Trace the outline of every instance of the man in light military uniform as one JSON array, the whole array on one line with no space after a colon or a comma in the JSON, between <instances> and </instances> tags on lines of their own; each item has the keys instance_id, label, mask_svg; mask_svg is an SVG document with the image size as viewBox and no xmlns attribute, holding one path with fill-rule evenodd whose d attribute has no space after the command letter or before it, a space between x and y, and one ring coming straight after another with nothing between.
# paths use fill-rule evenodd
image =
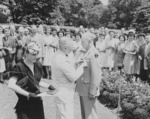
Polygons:
<instances>
[{"instance_id":1,"label":"man in light military uniform","mask_svg":"<svg viewBox=\"0 0 150 119\"><path fill-rule=\"evenodd\" d=\"M77 92L79 93L80 99L81 109L82 119L98 119L97 111L96 108L97 98L96 98L99 94L99 89L101 78L101 69L97 60L98 59L98 55L97 51L94 46L93 44L93 40L94 38L92 34L87 32L88 33L83 34L82 39L82 45L85 50L85 53L82 52L82 59L86 61L88 66L86 67L84 67L84 72L82 76L78 81L77 79L77 84L76 89L77 87Z\"/></svg>"},{"instance_id":2,"label":"man in light military uniform","mask_svg":"<svg viewBox=\"0 0 150 119\"><path fill-rule=\"evenodd\" d=\"M74 100L75 84L74 82L78 79L80 78L83 73L83 67L85 67L87 66L86 62L81 64L76 70L75 64L76 63L71 60L73 59L69 57L72 50L71 47L71 39L68 37L64 37L59 40L59 49L54 55L52 59L52 67L51 65L52 71L52 76L53 82L58 92L55 97L56 107L56 118L59 119L73 119L74 117Z\"/></svg>"}]
</instances>

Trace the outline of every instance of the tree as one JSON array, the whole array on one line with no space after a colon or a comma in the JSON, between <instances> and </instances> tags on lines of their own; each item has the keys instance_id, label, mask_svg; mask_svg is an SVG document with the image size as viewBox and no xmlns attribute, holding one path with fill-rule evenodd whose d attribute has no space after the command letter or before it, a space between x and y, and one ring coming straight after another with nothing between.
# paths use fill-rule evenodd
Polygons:
<instances>
[{"instance_id":1,"label":"tree","mask_svg":"<svg viewBox=\"0 0 150 119\"><path fill-rule=\"evenodd\" d=\"M59 7L62 14L63 18L65 18L65 25L70 25L71 24L75 26L79 23L77 23L79 18L79 13L82 6L78 1L79 0L60 0L59 3Z\"/></svg>"},{"instance_id":2,"label":"tree","mask_svg":"<svg viewBox=\"0 0 150 119\"><path fill-rule=\"evenodd\" d=\"M7 23L8 15L6 15L1 12L0 13L0 23Z\"/></svg>"},{"instance_id":3,"label":"tree","mask_svg":"<svg viewBox=\"0 0 150 119\"><path fill-rule=\"evenodd\" d=\"M74 25L75 26L84 25L82 26L87 27L89 25L93 26L97 26L98 23L99 25L99 20L101 15L102 3L101 4L100 0L60 0L60 10L62 14L65 19L66 26L67 25L71 24L70 23Z\"/></svg>"},{"instance_id":4,"label":"tree","mask_svg":"<svg viewBox=\"0 0 150 119\"><path fill-rule=\"evenodd\" d=\"M102 5L100 4L98 5L96 5L92 8L91 9L88 13L88 19L89 25L95 27L96 28L100 28L98 27L103 26L99 23L101 22L100 19L102 16L103 11L104 9Z\"/></svg>"},{"instance_id":5,"label":"tree","mask_svg":"<svg viewBox=\"0 0 150 119\"><path fill-rule=\"evenodd\" d=\"M146 32L150 31L150 26L149 28L150 22L150 2L148 1L142 1L142 5L139 7L137 9L134 15L134 19L132 25L134 27L138 30L136 31L142 32Z\"/></svg>"},{"instance_id":6,"label":"tree","mask_svg":"<svg viewBox=\"0 0 150 119\"><path fill-rule=\"evenodd\" d=\"M0 4L6 5L9 8L11 12L12 18L15 23L21 23L23 21L27 21L28 24L34 24L32 23L37 24L39 22L43 22L43 21L47 23L48 24L52 23L50 22L52 21L48 21L46 20L52 18L52 12L53 14L58 5L58 0L0 0Z\"/></svg>"},{"instance_id":7,"label":"tree","mask_svg":"<svg viewBox=\"0 0 150 119\"><path fill-rule=\"evenodd\" d=\"M106 15L108 18L107 18L104 16L105 14L103 14L102 18L104 19L102 20L103 22L105 17L107 19L106 22L108 23L104 23L108 25L105 25L111 28L119 28L119 29L123 27L127 28L131 26L132 23L134 18L134 14L137 8L137 7L141 6L141 0L111 0L109 3L108 8L103 12L107 14Z\"/></svg>"}]
</instances>

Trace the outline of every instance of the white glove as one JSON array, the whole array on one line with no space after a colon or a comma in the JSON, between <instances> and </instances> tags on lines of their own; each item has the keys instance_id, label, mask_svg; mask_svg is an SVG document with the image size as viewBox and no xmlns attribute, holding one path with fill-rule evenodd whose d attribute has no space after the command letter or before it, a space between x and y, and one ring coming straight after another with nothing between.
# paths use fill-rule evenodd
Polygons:
<instances>
[{"instance_id":1,"label":"white glove","mask_svg":"<svg viewBox=\"0 0 150 119\"><path fill-rule=\"evenodd\" d=\"M140 56L137 57L141 60L142 60L142 57Z\"/></svg>"}]
</instances>

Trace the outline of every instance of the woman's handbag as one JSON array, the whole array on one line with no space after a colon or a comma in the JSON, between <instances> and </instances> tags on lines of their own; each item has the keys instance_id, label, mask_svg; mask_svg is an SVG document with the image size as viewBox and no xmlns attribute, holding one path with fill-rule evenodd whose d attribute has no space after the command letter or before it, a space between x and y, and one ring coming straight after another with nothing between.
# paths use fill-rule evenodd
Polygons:
<instances>
[{"instance_id":1,"label":"woman's handbag","mask_svg":"<svg viewBox=\"0 0 150 119\"><path fill-rule=\"evenodd\" d=\"M29 92L33 92L34 93L39 94L40 92L39 88L35 85L37 84L33 84L35 83L31 81L27 75L26 77L25 77L20 80L16 82L17 85L23 89Z\"/></svg>"}]
</instances>

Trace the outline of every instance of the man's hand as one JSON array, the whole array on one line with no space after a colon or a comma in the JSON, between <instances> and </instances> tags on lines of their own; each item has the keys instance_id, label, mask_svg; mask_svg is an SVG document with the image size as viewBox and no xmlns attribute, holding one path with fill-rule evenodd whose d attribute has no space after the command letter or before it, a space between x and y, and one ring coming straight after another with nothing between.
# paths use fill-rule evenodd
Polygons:
<instances>
[{"instance_id":1,"label":"man's hand","mask_svg":"<svg viewBox=\"0 0 150 119\"><path fill-rule=\"evenodd\" d=\"M37 98L37 95L34 93L29 93L29 98Z\"/></svg>"},{"instance_id":2,"label":"man's hand","mask_svg":"<svg viewBox=\"0 0 150 119\"><path fill-rule=\"evenodd\" d=\"M59 91L55 89L55 90L48 91L47 94L54 95Z\"/></svg>"},{"instance_id":3,"label":"man's hand","mask_svg":"<svg viewBox=\"0 0 150 119\"><path fill-rule=\"evenodd\" d=\"M95 96L90 94L91 93L88 94L89 100L91 100L95 99Z\"/></svg>"}]
</instances>

